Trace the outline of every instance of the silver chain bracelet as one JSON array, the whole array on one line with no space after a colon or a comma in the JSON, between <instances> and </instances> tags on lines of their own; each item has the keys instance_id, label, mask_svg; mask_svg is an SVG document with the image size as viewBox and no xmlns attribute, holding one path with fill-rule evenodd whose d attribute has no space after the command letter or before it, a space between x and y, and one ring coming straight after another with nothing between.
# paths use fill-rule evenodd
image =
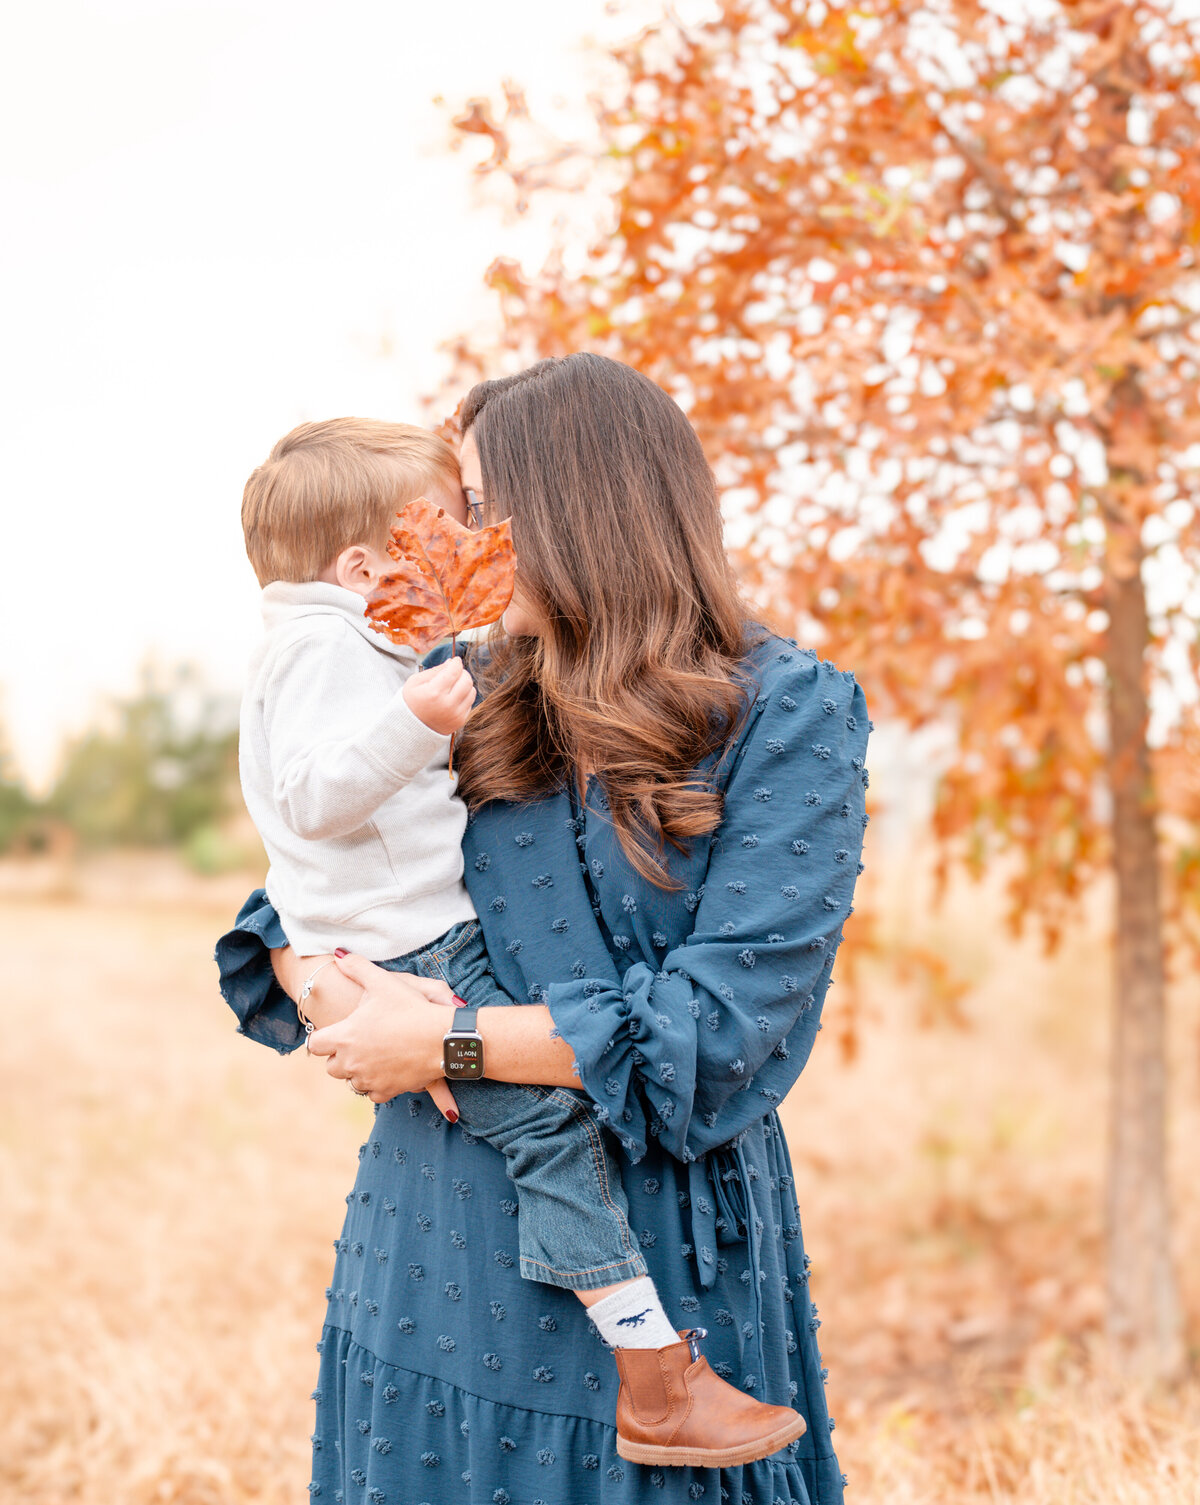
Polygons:
<instances>
[{"instance_id":1,"label":"silver chain bracelet","mask_svg":"<svg viewBox=\"0 0 1200 1505\"><path fill-rule=\"evenodd\" d=\"M317 967L305 980L296 1003L297 1014L304 1028L306 1052L309 1047L309 1042L316 1026L304 1012L303 1005L310 996L317 976L323 968L331 964L334 959L331 957Z\"/></svg>"}]
</instances>

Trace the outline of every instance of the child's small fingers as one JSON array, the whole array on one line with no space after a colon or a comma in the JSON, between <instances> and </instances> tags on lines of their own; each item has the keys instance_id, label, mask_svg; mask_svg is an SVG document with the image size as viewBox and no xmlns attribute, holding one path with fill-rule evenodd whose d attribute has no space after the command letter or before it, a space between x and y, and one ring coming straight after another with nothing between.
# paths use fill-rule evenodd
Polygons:
<instances>
[{"instance_id":1,"label":"child's small fingers","mask_svg":"<svg viewBox=\"0 0 1200 1505\"><path fill-rule=\"evenodd\" d=\"M472 705L475 698L475 689L473 683L468 682L464 684L456 684L439 690L439 701L442 707L449 711L456 711L464 705Z\"/></svg>"},{"instance_id":2,"label":"child's small fingers","mask_svg":"<svg viewBox=\"0 0 1200 1505\"><path fill-rule=\"evenodd\" d=\"M455 682L461 670L460 660L450 659L441 664L416 670L409 678L408 684L441 688Z\"/></svg>"}]
</instances>

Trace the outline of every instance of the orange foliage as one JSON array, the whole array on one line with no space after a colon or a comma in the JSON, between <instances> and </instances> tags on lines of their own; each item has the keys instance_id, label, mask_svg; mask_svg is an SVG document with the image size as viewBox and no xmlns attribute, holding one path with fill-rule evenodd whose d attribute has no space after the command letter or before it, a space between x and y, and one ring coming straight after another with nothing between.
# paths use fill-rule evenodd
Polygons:
<instances>
[{"instance_id":1,"label":"orange foliage","mask_svg":"<svg viewBox=\"0 0 1200 1505\"><path fill-rule=\"evenodd\" d=\"M510 520L478 531L468 529L426 499L420 497L404 507L392 527L387 549L398 569L384 576L368 600L366 614L372 626L394 642L425 653L449 636L496 621L510 602L515 582L515 563Z\"/></svg>"},{"instance_id":2,"label":"orange foliage","mask_svg":"<svg viewBox=\"0 0 1200 1505\"><path fill-rule=\"evenodd\" d=\"M535 274L503 260L491 268L510 363L587 348L618 356L661 382L690 413L718 473L751 587L867 683L875 708L917 725L951 715L958 734L935 813L942 871L957 856L978 873L998 849L1020 856L1010 890L1010 923L1034 915L1051 947L1089 880L1112 863L1112 831L1103 792L1108 588L1141 568L1151 588L1147 671L1152 693L1176 699L1153 763L1167 913L1200 957L1200 811L1197 623L1200 318L1196 250L1200 237L1200 30L1154 3L1071 0L1030 10L969 0L724 0L714 20L688 28L673 16L615 51L624 78L617 98L598 105L596 157L623 169L607 228L581 259L562 250ZM518 205L561 180L566 153L521 155L525 102L512 90L501 114L476 99L458 125L489 137L493 154L478 170L511 178ZM460 376L472 378L497 361L459 341Z\"/></svg>"}]
</instances>

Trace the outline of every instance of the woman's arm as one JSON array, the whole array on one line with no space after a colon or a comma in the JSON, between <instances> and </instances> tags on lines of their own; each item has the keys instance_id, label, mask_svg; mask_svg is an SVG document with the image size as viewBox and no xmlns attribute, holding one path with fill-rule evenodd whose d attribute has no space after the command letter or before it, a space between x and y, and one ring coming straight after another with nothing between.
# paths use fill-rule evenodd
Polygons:
<instances>
[{"instance_id":1,"label":"woman's arm","mask_svg":"<svg viewBox=\"0 0 1200 1505\"><path fill-rule=\"evenodd\" d=\"M319 1029L324 1029L350 1017L364 1000L364 986L339 969L337 957L333 954L298 957L290 946L271 950L272 967L281 987L293 998L299 999L307 978L313 978L312 987L303 1005L304 1014ZM451 1090L441 1073L439 1056L439 1070L424 1086L440 1111L453 1123L459 1118L457 1106ZM397 996L388 1003L392 1007L411 1002L410 988L392 989ZM344 1076L352 1079L356 1090L369 1095L364 1078L358 1073L349 1070ZM401 981L415 983L420 980L401 975ZM312 1050L313 1035L309 1037L310 1053L323 1054ZM397 975L374 969L380 971L385 978ZM344 1073L330 1071L337 1077Z\"/></svg>"},{"instance_id":2,"label":"woman's arm","mask_svg":"<svg viewBox=\"0 0 1200 1505\"><path fill-rule=\"evenodd\" d=\"M476 1024L484 1041L485 1076L498 1081L556 1087L579 1087L580 1077L572 1050L557 1032L548 1007L544 1005L528 1005L519 1007L479 1009Z\"/></svg>"},{"instance_id":3,"label":"woman's arm","mask_svg":"<svg viewBox=\"0 0 1200 1505\"><path fill-rule=\"evenodd\" d=\"M329 1074L348 1080L378 1103L402 1093L425 1090L442 1075L442 1041L452 1022L445 1006L453 1004L453 995L444 983L386 971L359 957L350 955L336 960L336 969L361 992L361 1000L348 1018L316 1032L310 1039L310 1052L326 1057ZM480 1008L477 1027L483 1039L486 1077L498 1080L552 1086L578 1086L572 1049L557 1034L546 1006Z\"/></svg>"},{"instance_id":4,"label":"woman's arm","mask_svg":"<svg viewBox=\"0 0 1200 1505\"><path fill-rule=\"evenodd\" d=\"M314 977L313 987L304 1004L305 1013L316 1024L329 1028L353 1014L362 999L363 987L339 969L331 956L298 957L287 941L279 917L263 889L253 892L240 912L232 930L218 940L216 951L222 994L236 1014L241 1032L286 1053L311 1040L300 1023L296 1002L307 978ZM439 1069L434 1079L422 1082L420 1088L395 1090L427 1090L441 1113L454 1122L458 1116L455 1100ZM410 984L417 979L397 980L398 985L391 989L391 1003L427 1002ZM365 964L372 975L380 970ZM349 1078L351 1072L334 1073Z\"/></svg>"}]
</instances>

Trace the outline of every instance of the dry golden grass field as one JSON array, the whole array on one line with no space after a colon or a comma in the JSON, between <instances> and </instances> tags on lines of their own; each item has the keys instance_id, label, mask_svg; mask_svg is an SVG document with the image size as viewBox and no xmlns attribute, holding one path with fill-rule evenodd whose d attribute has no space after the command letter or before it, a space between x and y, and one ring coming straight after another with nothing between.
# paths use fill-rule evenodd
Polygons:
<instances>
[{"instance_id":1,"label":"dry golden grass field","mask_svg":"<svg viewBox=\"0 0 1200 1505\"><path fill-rule=\"evenodd\" d=\"M238 1037L215 988L211 943L245 889L239 880L190 880L165 861L109 861L76 874L7 865L0 870L5 1080L0 1109L0 1499L6 1505L296 1505L304 1498L321 1295L369 1110L302 1057L283 1059ZM960 888L937 916L909 863L886 879L869 868L860 904L876 903L886 929L924 940L971 980L968 1032L917 1028L918 1002L882 964L865 968L861 1056L844 1065L830 1029L784 1109L811 1256L841 1458L858 1505L1085 1505L1200 1505L1200 1383L1150 1400L1121 1394L1097 1363L1102 1306L1100 1222L1108 1000L1102 895L1089 926L1048 962L1002 935L996 889ZM1200 1194L1194 1154L1200 1139L1200 988L1194 975L1174 984L1172 1118L1179 1260L1193 1339L1200 1329ZM841 999L834 988L826 1012L834 1024Z\"/></svg>"}]
</instances>

